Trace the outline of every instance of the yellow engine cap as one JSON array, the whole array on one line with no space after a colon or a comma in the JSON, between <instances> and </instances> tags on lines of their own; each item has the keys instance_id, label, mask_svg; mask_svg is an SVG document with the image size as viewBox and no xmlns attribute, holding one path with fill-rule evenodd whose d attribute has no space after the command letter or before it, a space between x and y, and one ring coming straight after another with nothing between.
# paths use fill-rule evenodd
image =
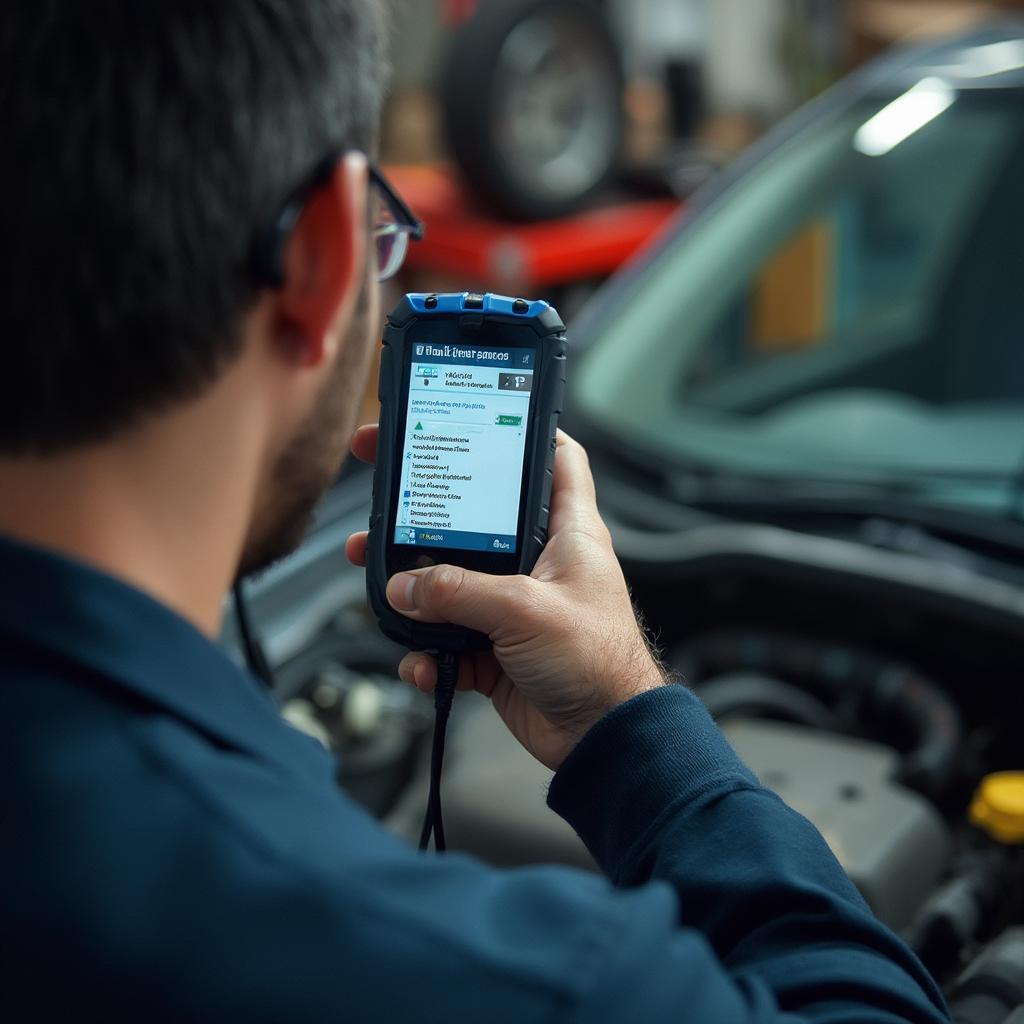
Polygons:
<instances>
[{"instance_id":1,"label":"yellow engine cap","mask_svg":"<svg viewBox=\"0 0 1024 1024\"><path fill-rule=\"evenodd\" d=\"M969 816L972 823L987 832L993 839L1006 844L1024 844L1024 772L1007 772L992 773L984 778L975 793L969 811Z\"/></svg>"}]
</instances>

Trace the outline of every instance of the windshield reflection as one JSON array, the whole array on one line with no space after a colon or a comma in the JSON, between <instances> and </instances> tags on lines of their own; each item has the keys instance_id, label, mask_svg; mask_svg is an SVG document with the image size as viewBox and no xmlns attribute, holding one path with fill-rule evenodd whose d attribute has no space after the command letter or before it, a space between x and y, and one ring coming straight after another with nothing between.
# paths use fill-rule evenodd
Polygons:
<instances>
[{"instance_id":1,"label":"windshield reflection","mask_svg":"<svg viewBox=\"0 0 1024 1024\"><path fill-rule=\"evenodd\" d=\"M913 478L921 501L950 503L1003 516L1009 487L1024 465L1024 230L1024 90L958 91L937 76L927 76L897 97L862 104L795 137L734 187L655 261L632 295L612 316L576 373L575 410L596 429L647 452L736 474L899 483Z\"/></svg>"}]
</instances>

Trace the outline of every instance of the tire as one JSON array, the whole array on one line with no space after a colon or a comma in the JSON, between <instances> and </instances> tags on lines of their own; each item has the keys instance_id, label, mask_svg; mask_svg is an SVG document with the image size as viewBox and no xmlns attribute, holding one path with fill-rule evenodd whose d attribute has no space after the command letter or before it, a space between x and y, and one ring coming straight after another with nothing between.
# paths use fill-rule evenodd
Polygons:
<instances>
[{"instance_id":1,"label":"tire","mask_svg":"<svg viewBox=\"0 0 1024 1024\"><path fill-rule=\"evenodd\" d=\"M492 210L515 219L544 220L569 214L583 207L617 172L624 128L622 59L603 7L593 0L483 0L474 15L453 33L444 59L440 92L445 132L449 149L472 190Z\"/></svg>"}]
</instances>

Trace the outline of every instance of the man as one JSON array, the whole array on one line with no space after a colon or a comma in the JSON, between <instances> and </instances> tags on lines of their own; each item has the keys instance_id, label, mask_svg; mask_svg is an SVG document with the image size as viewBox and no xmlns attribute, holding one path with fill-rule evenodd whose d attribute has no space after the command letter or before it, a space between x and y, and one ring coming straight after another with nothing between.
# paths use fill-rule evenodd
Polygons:
<instances>
[{"instance_id":1,"label":"man","mask_svg":"<svg viewBox=\"0 0 1024 1024\"><path fill-rule=\"evenodd\" d=\"M333 786L331 759L281 721L253 681L216 648L224 595L238 572L255 570L292 549L347 447L376 335L379 273L394 269L394 236L373 231L389 200L383 180L368 170L382 88L381 26L373 0L88 0L8 0L0 29L4 339L0 400L0 735L4 759L0 1013L4 1020L445 1021L935 1022L945 1019L939 994L914 957L872 917L812 827L756 783L685 688L668 684L647 647L599 515L584 451L564 436L558 449L551 540L532 578L493 579L443 566L392 579L388 597L406 615L488 631L495 651L463 665L463 684L483 691L524 746L556 772L548 800L581 834L610 880L559 868L498 873L464 856L422 857L382 830ZM403 678L428 691L437 678L430 658L412 653L400 667ZM366 427L354 435L355 454L371 459L376 435ZM349 557L362 561L366 537L355 536Z\"/></svg>"}]
</instances>

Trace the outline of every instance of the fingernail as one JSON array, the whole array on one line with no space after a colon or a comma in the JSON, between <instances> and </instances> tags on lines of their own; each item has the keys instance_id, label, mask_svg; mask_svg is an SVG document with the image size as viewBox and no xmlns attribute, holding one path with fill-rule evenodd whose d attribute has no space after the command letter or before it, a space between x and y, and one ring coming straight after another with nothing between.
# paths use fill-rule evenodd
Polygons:
<instances>
[{"instance_id":1,"label":"fingernail","mask_svg":"<svg viewBox=\"0 0 1024 1024\"><path fill-rule=\"evenodd\" d=\"M409 573L400 573L390 579L387 588L387 597L390 604L398 610L414 610L415 606L413 598L413 593L416 577Z\"/></svg>"}]
</instances>

